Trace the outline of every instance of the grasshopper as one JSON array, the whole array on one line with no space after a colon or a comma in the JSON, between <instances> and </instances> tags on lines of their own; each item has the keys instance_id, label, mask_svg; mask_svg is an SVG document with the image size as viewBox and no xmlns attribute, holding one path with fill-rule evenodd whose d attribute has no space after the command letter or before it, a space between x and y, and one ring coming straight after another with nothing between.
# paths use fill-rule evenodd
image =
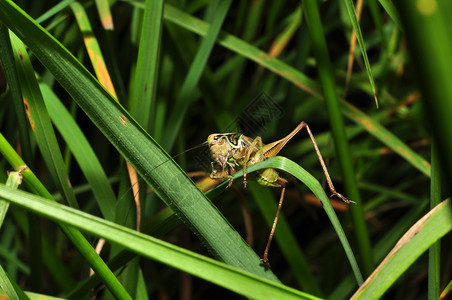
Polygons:
<instances>
[{"instance_id":1,"label":"grasshopper","mask_svg":"<svg viewBox=\"0 0 452 300\"><path fill-rule=\"evenodd\" d=\"M329 186L332 196L336 196L347 203L354 202L349 200L335 190L327 169L314 137L307 123L301 122L289 135L277 141L267 144L262 144L262 138L259 136L254 139L239 133L217 133L209 135L206 142L210 149L211 155L214 161L211 162L212 168L212 172L209 176L213 179L229 179L228 188L232 185L233 179L232 175L239 169L243 169L243 183L245 188L247 184L247 175L246 168L256 163L272 157L276 156L292 137L298 133L298 132L305 127L313 144ZM257 182L264 186L277 187L282 188L278 207L264 253L261 260L269 267L268 256L270 247L274 234L278 220L284 197L287 180L281 177L275 169L269 168L257 171L258 177ZM215 169L215 163L219 166Z\"/></svg>"}]
</instances>

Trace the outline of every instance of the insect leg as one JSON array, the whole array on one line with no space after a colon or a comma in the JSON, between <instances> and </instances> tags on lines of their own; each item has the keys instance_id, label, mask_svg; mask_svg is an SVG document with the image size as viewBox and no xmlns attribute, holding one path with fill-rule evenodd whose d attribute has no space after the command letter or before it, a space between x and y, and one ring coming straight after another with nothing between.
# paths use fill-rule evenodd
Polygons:
<instances>
[{"instance_id":1,"label":"insect leg","mask_svg":"<svg viewBox=\"0 0 452 300\"><path fill-rule=\"evenodd\" d=\"M344 202L349 203L355 203L356 205L356 202L350 200L345 197L341 194L337 192L336 191L333 184L328 172L327 168L321 154L314 137L307 123L303 122L300 124L301 128L305 127L307 131L314 146L315 150L320 162L322 168L327 180L332 195L336 196L344 201Z\"/></svg>"},{"instance_id":2,"label":"insect leg","mask_svg":"<svg viewBox=\"0 0 452 300\"><path fill-rule=\"evenodd\" d=\"M268 256L270 247L275 231L276 227L279 217L284 198L285 190L285 183L282 187L282 189L280 198L276 214L273 223L270 233L264 253L261 259L261 261L265 263L269 268L270 266L268 259Z\"/></svg>"},{"instance_id":3,"label":"insect leg","mask_svg":"<svg viewBox=\"0 0 452 300\"><path fill-rule=\"evenodd\" d=\"M217 169L214 168L214 164L215 163L211 162L212 169L212 173L210 174L210 178L215 179L222 179L229 178L229 182L227 188L229 188L232 184L233 180L233 176L229 174L230 173L226 170L224 166L223 167L221 173L222 174L216 174L218 173Z\"/></svg>"}]
</instances>

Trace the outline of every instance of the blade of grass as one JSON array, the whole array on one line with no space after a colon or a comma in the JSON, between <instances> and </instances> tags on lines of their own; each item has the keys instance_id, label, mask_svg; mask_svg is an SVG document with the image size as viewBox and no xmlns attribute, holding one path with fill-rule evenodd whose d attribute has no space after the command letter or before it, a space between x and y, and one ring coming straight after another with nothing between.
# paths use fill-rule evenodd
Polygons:
<instances>
[{"instance_id":1,"label":"blade of grass","mask_svg":"<svg viewBox=\"0 0 452 300\"><path fill-rule=\"evenodd\" d=\"M153 132L155 124L150 129L149 127L151 120L155 123L155 100L157 83L159 74L160 47L163 17L163 0L155 1L147 0L145 6L138 53L136 68L131 86L129 100L130 113L145 129L149 129Z\"/></svg>"},{"instance_id":2,"label":"blade of grass","mask_svg":"<svg viewBox=\"0 0 452 300\"><path fill-rule=\"evenodd\" d=\"M59 191L63 194L65 202L74 207L78 207L73 191L70 187L64 163L52 125L49 118L34 74L34 70L25 47L21 41L11 32L11 43L16 65L16 69L22 93L23 101L29 120L30 125L35 137L42 156L53 180ZM41 228L39 225L39 219L33 215L29 215L30 246L32 250L29 254L31 273L30 277L31 281L31 287L38 291L42 289L42 245Z\"/></svg>"},{"instance_id":3,"label":"blade of grass","mask_svg":"<svg viewBox=\"0 0 452 300\"><path fill-rule=\"evenodd\" d=\"M114 221L115 195L111 187L107 177L97 157L83 133L80 129L75 121L67 110L50 88L45 84L41 84L40 87L50 116L54 124L70 148L82 171L91 187L95 198L104 217L108 220Z\"/></svg>"},{"instance_id":4,"label":"blade of grass","mask_svg":"<svg viewBox=\"0 0 452 300\"><path fill-rule=\"evenodd\" d=\"M0 266L0 288L8 295L9 299L18 300L18 299L22 300L26 300L29 299L16 283L13 281L5 271L1 265Z\"/></svg>"},{"instance_id":5,"label":"blade of grass","mask_svg":"<svg viewBox=\"0 0 452 300\"><path fill-rule=\"evenodd\" d=\"M379 0L380 3L386 12L391 18L397 26L399 29L403 28L401 24L400 18L398 12L393 3L391 0Z\"/></svg>"},{"instance_id":6,"label":"blade of grass","mask_svg":"<svg viewBox=\"0 0 452 300\"><path fill-rule=\"evenodd\" d=\"M97 40L94 34L88 17L82 5L78 2L73 2L70 6L73 11L74 15L84 39L84 42L89 56L97 77L101 84L117 99L117 96L113 84L103 57L103 55ZM103 3L99 5L109 5ZM98 4L98 1L95 2Z\"/></svg>"},{"instance_id":7,"label":"blade of grass","mask_svg":"<svg viewBox=\"0 0 452 300\"><path fill-rule=\"evenodd\" d=\"M269 50L269 54L274 57L278 57L281 53L286 47L291 40L293 40L295 33L299 28L302 20L302 10L300 5L288 18L288 23L282 32L276 37L271 46Z\"/></svg>"},{"instance_id":8,"label":"blade of grass","mask_svg":"<svg viewBox=\"0 0 452 300\"><path fill-rule=\"evenodd\" d=\"M347 92L349 85L355 58L356 43L357 39L355 31L353 30L351 37L349 52L348 62L347 63L347 70L344 89L344 93L343 94L345 99ZM356 16L358 23L361 16L362 10L363 2L364 1L360 0L356 2ZM378 102L376 102L377 108L378 106Z\"/></svg>"},{"instance_id":9,"label":"blade of grass","mask_svg":"<svg viewBox=\"0 0 452 300\"><path fill-rule=\"evenodd\" d=\"M191 65L188 73L180 91L173 110L166 125L167 127L162 144L168 149L172 149L174 143L183 123L185 114L193 100L193 93L204 70L208 59L214 46L232 1L230 0L223 0L216 2L211 2L215 4L218 3L218 5L213 22L201 43L198 51Z\"/></svg>"},{"instance_id":10,"label":"blade of grass","mask_svg":"<svg viewBox=\"0 0 452 300\"><path fill-rule=\"evenodd\" d=\"M310 174L301 167L289 159L281 157L275 157L275 158L267 160L262 164L267 167L276 168L289 173L294 176L306 185L317 197L322 203L324 209L336 232L348 259L356 280L358 284L363 281L362 276L350 245L333 208L320 183ZM253 171L254 169L252 165L248 171ZM242 175L239 171L237 175Z\"/></svg>"},{"instance_id":11,"label":"blade of grass","mask_svg":"<svg viewBox=\"0 0 452 300\"><path fill-rule=\"evenodd\" d=\"M451 280L444 289L441 293L440 297L437 299L440 300L446 299L447 295L449 295L452 291L452 280Z\"/></svg>"},{"instance_id":12,"label":"blade of grass","mask_svg":"<svg viewBox=\"0 0 452 300\"><path fill-rule=\"evenodd\" d=\"M317 2L310 0L304 0L305 13L310 34L314 53L327 109L336 152L343 175L347 196L358 204L358 206L351 206L351 212L357 241L365 273L370 274L374 268L373 258L371 246L363 211L360 205L362 203L358 189L346 135L345 132L344 122L340 111L338 97L332 68L326 44L324 31L321 22ZM362 279L357 278L358 285L362 285Z\"/></svg>"},{"instance_id":13,"label":"blade of grass","mask_svg":"<svg viewBox=\"0 0 452 300\"><path fill-rule=\"evenodd\" d=\"M0 57L11 93L11 97L13 101L17 117L17 125L19 129L19 135L22 152L25 161L31 166L33 166L32 152L31 147L29 129L25 109L23 103L19 80L16 71L9 33L8 34L8 29L4 24L0 24Z\"/></svg>"},{"instance_id":14,"label":"blade of grass","mask_svg":"<svg viewBox=\"0 0 452 300\"><path fill-rule=\"evenodd\" d=\"M156 95L158 78L162 29L163 17L163 1L153 1L147 0L145 3L144 14L137 10L134 16L138 19L137 15L141 16L141 26L137 25L134 31L134 39L138 39L139 35L138 54L135 69L132 79L128 105L132 116L149 132L154 133L157 125L156 117ZM136 223L136 227L139 232L141 225L141 221L140 186L136 184L137 180L137 175L135 170L127 162L127 167L135 201L137 210Z\"/></svg>"},{"instance_id":15,"label":"blade of grass","mask_svg":"<svg viewBox=\"0 0 452 300\"><path fill-rule=\"evenodd\" d=\"M71 3L75 1L76 0L63 0L47 11L35 20L37 21L35 22L41 23L60 12L70 5Z\"/></svg>"},{"instance_id":16,"label":"blade of grass","mask_svg":"<svg viewBox=\"0 0 452 300\"><path fill-rule=\"evenodd\" d=\"M106 90L117 100L117 95L105 62L103 55L96 37L93 31L88 17L83 6L77 2L71 3L71 8L73 11L84 40L85 46L91 62L93 66L97 77ZM121 213L128 214L125 211L113 209L113 207L118 207L112 203L114 196L113 192L106 194L106 198L97 197L98 204L99 204L105 217L110 220L114 220L116 218L117 221L122 220L125 218ZM135 197L137 212L137 216L136 227L139 231L141 220L140 205L138 196ZM127 161L127 168L131 182L134 184L137 180L136 172ZM109 185L106 179L101 180L105 191L110 186ZM87 166L85 164L86 160L83 160L83 165L89 169L93 166L100 167L99 163ZM134 195L139 195L136 191L138 186L133 185L133 191ZM93 188L97 189L95 184L91 184ZM98 159L91 155L91 157L97 160ZM91 179L96 179L91 176L90 175ZM147 109L143 106L143 110ZM105 174L104 175L99 177L105 177Z\"/></svg>"},{"instance_id":17,"label":"blade of grass","mask_svg":"<svg viewBox=\"0 0 452 300\"><path fill-rule=\"evenodd\" d=\"M428 295L429 299L438 299L440 292L440 265L441 267L440 258L440 254L441 244L440 239L430 247L429 252L428 277ZM431 156L432 174L431 178L430 203L430 209L434 209L441 201L441 188L442 184L441 167L436 147L437 142L433 141L431 148Z\"/></svg>"},{"instance_id":18,"label":"blade of grass","mask_svg":"<svg viewBox=\"0 0 452 300\"><path fill-rule=\"evenodd\" d=\"M219 36L218 41L219 44L263 66L291 82L301 89L311 94L317 98L322 99L319 85L304 74L253 46L231 35L222 32ZM416 153L392 133L376 121L346 101L341 99L340 102L340 107L345 116L363 127L384 144L397 153L425 175L430 177L430 165L426 160ZM203 36L208 32L209 25L204 22L185 13L167 4L164 9L164 18L188 30Z\"/></svg>"},{"instance_id":19,"label":"blade of grass","mask_svg":"<svg viewBox=\"0 0 452 300\"><path fill-rule=\"evenodd\" d=\"M0 183L0 196L20 206L58 222L62 222L120 245L139 254L184 271L248 297L259 299L263 298L280 299L318 299L318 298L264 278L251 274L225 264L143 234L111 222L93 216L71 208L25 192L12 190Z\"/></svg>"},{"instance_id":20,"label":"blade of grass","mask_svg":"<svg viewBox=\"0 0 452 300\"><path fill-rule=\"evenodd\" d=\"M452 209L450 201L446 200L441 203L428 213L407 231L397 244L380 264L366 281L355 293L351 299L379 299L395 280L401 276L407 268L436 241L452 230Z\"/></svg>"},{"instance_id":21,"label":"blade of grass","mask_svg":"<svg viewBox=\"0 0 452 300\"><path fill-rule=\"evenodd\" d=\"M28 114L31 127L35 135L40 150L49 172L58 188L63 193L66 203L77 209L78 205L75 196L69 185L64 163L52 125L49 118L35 77L33 68L24 45L13 33L11 39L18 73L21 86L24 104Z\"/></svg>"},{"instance_id":22,"label":"blade of grass","mask_svg":"<svg viewBox=\"0 0 452 300\"><path fill-rule=\"evenodd\" d=\"M432 3L420 1L415 3L410 1L399 1L399 10L406 34L412 59L423 95L422 99L426 109L424 111L430 122L432 129L432 133L437 143L437 148L441 163L444 169L449 183L452 179L452 158L450 154L452 150L452 126L450 126L450 117L452 113L452 86L449 81L452 76L452 61L449 56L452 51L452 38L450 30L451 26L450 17L452 13L450 2L436 2Z\"/></svg>"},{"instance_id":23,"label":"blade of grass","mask_svg":"<svg viewBox=\"0 0 452 300\"><path fill-rule=\"evenodd\" d=\"M346 5L348 14L358 41L365 64L367 73L372 90L377 108L378 108L378 102L377 98L375 85L367 53L361 31L356 13L352 0L344 0Z\"/></svg>"},{"instance_id":24,"label":"blade of grass","mask_svg":"<svg viewBox=\"0 0 452 300\"><path fill-rule=\"evenodd\" d=\"M105 30L114 30L113 19L110 9L110 5L108 0L96 0L93 2L95 2L102 25Z\"/></svg>"},{"instance_id":25,"label":"blade of grass","mask_svg":"<svg viewBox=\"0 0 452 300\"><path fill-rule=\"evenodd\" d=\"M425 213L427 206L427 202L424 202L420 205L416 206L409 210L403 218L392 226L390 230L386 232L383 238L379 240L374 247L374 261L380 261L384 259L385 255L387 255L397 242L410 227ZM356 286L351 282L352 278L351 274L344 279L344 280L332 293L328 295L327 299L342 299L349 298L356 290Z\"/></svg>"}]
</instances>

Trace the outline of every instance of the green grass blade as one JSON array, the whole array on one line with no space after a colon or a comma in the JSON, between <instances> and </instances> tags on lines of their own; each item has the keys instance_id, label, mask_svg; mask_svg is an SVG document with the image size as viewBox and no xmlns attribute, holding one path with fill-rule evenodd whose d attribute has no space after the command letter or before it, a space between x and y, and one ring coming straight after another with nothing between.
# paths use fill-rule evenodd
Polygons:
<instances>
[{"instance_id":1,"label":"green grass blade","mask_svg":"<svg viewBox=\"0 0 452 300\"><path fill-rule=\"evenodd\" d=\"M26 49L22 42L11 32L11 42L13 49L19 81L21 82L21 89L25 108L29 117L29 122L36 139L39 148L53 181L63 195L65 202L74 207L78 207L75 195L69 184L69 180L67 174L64 163L52 125L47 112L34 74L34 70ZM38 290L42 289L42 242L41 231L38 218L33 215L28 216L30 234L29 239L32 251L30 252L31 280L31 285L34 289Z\"/></svg>"},{"instance_id":2,"label":"green grass blade","mask_svg":"<svg viewBox=\"0 0 452 300\"><path fill-rule=\"evenodd\" d=\"M358 41L365 64L367 73L377 108L378 108L378 102L377 98L375 85L373 76L364 42L358 20L356 15L356 11L353 2L350 0L344 0L349 16L351 22Z\"/></svg>"},{"instance_id":3,"label":"green grass blade","mask_svg":"<svg viewBox=\"0 0 452 300\"><path fill-rule=\"evenodd\" d=\"M21 83L22 94L24 99L24 104L29 115L29 121L32 129L36 137L37 142L46 165L54 182L62 193L66 202L73 207L79 207L72 189L70 188L67 173L54 131L46 110L45 105L36 80L32 66L25 47L19 39L15 35L11 35L14 54L16 59L16 65Z\"/></svg>"},{"instance_id":4,"label":"green grass blade","mask_svg":"<svg viewBox=\"0 0 452 300\"><path fill-rule=\"evenodd\" d=\"M391 18L394 22L399 28L403 28L402 27L400 19L398 12L395 7L392 1L390 0L379 0L380 3L386 12Z\"/></svg>"},{"instance_id":5,"label":"green grass blade","mask_svg":"<svg viewBox=\"0 0 452 300\"><path fill-rule=\"evenodd\" d=\"M190 67L189 71L180 91L174 108L169 118L167 125L167 129L162 143L167 149L171 149L176 139L184 120L183 116L184 116L191 103L194 99L193 98L194 91L205 68L208 59L216 42L217 38L222 26L232 0L221 0L218 5L213 22L201 43L198 51Z\"/></svg>"},{"instance_id":6,"label":"green grass blade","mask_svg":"<svg viewBox=\"0 0 452 300\"><path fill-rule=\"evenodd\" d=\"M263 66L291 82L301 89L305 91L319 99L322 99L319 85L304 74L294 69L294 68L236 37L225 33L220 33L218 40L219 44ZM425 175L430 177L430 165L424 158L415 152L392 133L376 121L346 101L341 100L341 109L344 115L363 127L371 134L388 147L397 153ZM188 30L203 36L208 32L209 25L204 22L185 13L167 4L164 10L164 18Z\"/></svg>"},{"instance_id":7,"label":"green grass blade","mask_svg":"<svg viewBox=\"0 0 452 300\"><path fill-rule=\"evenodd\" d=\"M66 293L73 289L77 285L77 281L73 278L73 274L67 267L67 265L63 259L57 259L59 254L55 248L54 243L44 236L42 240L43 252L43 260L49 272L52 276L56 283L60 286L62 290Z\"/></svg>"},{"instance_id":8,"label":"green grass blade","mask_svg":"<svg viewBox=\"0 0 452 300\"><path fill-rule=\"evenodd\" d=\"M1 265L0 266L0 288L8 295L9 299L16 300L24 300L29 299L16 283L10 279L10 278Z\"/></svg>"},{"instance_id":9,"label":"green grass blade","mask_svg":"<svg viewBox=\"0 0 452 300\"><path fill-rule=\"evenodd\" d=\"M379 299L383 294L393 283L396 279L400 277L409 266L435 242L452 230L452 209L450 201L446 200L437 206L411 227L387 256L366 281L353 296L352 299Z\"/></svg>"},{"instance_id":10,"label":"green grass blade","mask_svg":"<svg viewBox=\"0 0 452 300\"><path fill-rule=\"evenodd\" d=\"M36 22L41 23L45 21L53 16L57 14L63 10L67 7L73 2L76 0L64 0L62 1L61 1L53 7L36 19Z\"/></svg>"},{"instance_id":11,"label":"green grass blade","mask_svg":"<svg viewBox=\"0 0 452 300\"><path fill-rule=\"evenodd\" d=\"M23 103L20 85L14 61L14 56L12 51L11 42L8 29L4 24L0 24L0 55L2 64L5 71L6 78L11 91L11 97L16 111L17 119L17 125L19 128L19 136L24 159L31 167L33 164L29 128L25 110Z\"/></svg>"},{"instance_id":12,"label":"green grass blade","mask_svg":"<svg viewBox=\"0 0 452 300\"><path fill-rule=\"evenodd\" d=\"M110 9L110 5L108 0L96 0L93 2L95 2L98 12L100 18L104 29L107 30L113 30L113 18Z\"/></svg>"},{"instance_id":13,"label":"green grass blade","mask_svg":"<svg viewBox=\"0 0 452 300\"><path fill-rule=\"evenodd\" d=\"M157 84L159 76L159 66L161 42L161 36L163 21L163 0L153 1L147 0L145 6L142 26L136 68L131 87L129 101L130 113L145 129L149 129L149 122L155 118L155 100Z\"/></svg>"},{"instance_id":14,"label":"green grass blade","mask_svg":"<svg viewBox=\"0 0 452 300\"><path fill-rule=\"evenodd\" d=\"M243 295L252 298L261 299L265 298L276 299L319 299L312 296L275 282L243 271L225 264L148 236L130 229L65 206L47 200L29 193L18 191L13 191L1 183L0 188L0 196L15 204L40 214L50 219L70 225L120 245L139 254L192 274Z\"/></svg>"},{"instance_id":15,"label":"green grass blade","mask_svg":"<svg viewBox=\"0 0 452 300\"><path fill-rule=\"evenodd\" d=\"M116 198L105 173L96 155L80 129L64 106L57 97L47 85L41 83L40 87L50 116L54 124L68 145L92 189L95 198L104 217L109 220L114 220L114 207L116 203Z\"/></svg>"},{"instance_id":16,"label":"green grass blade","mask_svg":"<svg viewBox=\"0 0 452 300\"><path fill-rule=\"evenodd\" d=\"M325 36L321 22L318 8L316 0L304 0L305 13L310 33L313 50L315 54L317 66L330 122L331 131L333 136L338 160L343 174L347 197L356 202L359 206L352 206L351 210L356 236L365 273L370 274L373 269L373 258L370 240L361 204L361 198L358 190L347 138L345 131L344 122L340 110L336 86L332 68L326 43ZM362 278L356 277L358 284L362 284Z\"/></svg>"},{"instance_id":17,"label":"green grass blade","mask_svg":"<svg viewBox=\"0 0 452 300\"><path fill-rule=\"evenodd\" d=\"M441 293L440 297L442 297L439 299L446 299L447 295L451 294L452 290L452 280L451 280L444 289Z\"/></svg>"},{"instance_id":18,"label":"green grass blade","mask_svg":"<svg viewBox=\"0 0 452 300\"><path fill-rule=\"evenodd\" d=\"M82 34L86 48L97 77L103 86L116 98L117 98L115 90L101 51L99 44L94 34L88 17L82 5L77 2L75 2L70 5L74 13L75 18ZM100 5L105 6L103 3Z\"/></svg>"},{"instance_id":19,"label":"green grass blade","mask_svg":"<svg viewBox=\"0 0 452 300\"><path fill-rule=\"evenodd\" d=\"M441 244L439 240L435 242L429 250L428 282L428 291L429 299L438 299L440 290L440 281L441 283L440 273L441 265L440 260L441 254L440 256ZM431 184L430 197L431 195L430 204L430 209L434 209L441 201L442 180L441 167L436 147L435 148L436 142L433 141L431 149L431 161L432 169Z\"/></svg>"},{"instance_id":20,"label":"green grass blade","mask_svg":"<svg viewBox=\"0 0 452 300\"><path fill-rule=\"evenodd\" d=\"M421 2L417 5L410 1L399 1L399 9L403 25L407 35L407 40L410 47L413 62L423 95L422 99L426 109L424 111L428 117L432 128L432 135L436 138L438 152L448 181L452 180L452 158L450 154L452 150L452 127L449 122L452 114L452 85L449 84L452 77L452 61L449 56L452 51L452 38L450 30L451 26L450 17L452 13L452 7L448 1L435 3Z\"/></svg>"},{"instance_id":21,"label":"green grass blade","mask_svg":"<svg viewBox=\"0 0 452 300\"><path fill-rule=\"evenodd\" d=\"M386 255L394 246L397 242L410 227L425 213L427 207L427 203L423 202L422 204L412 208L407 213L400 221L394 224L389 231L385 232L384 236L374 247L374 261L382 261ZM352 278L350 274L332 293L328 295L327 299L340 299L350 297L356 289L356 285L351 282Z\"/></svg>"}]
</instances>

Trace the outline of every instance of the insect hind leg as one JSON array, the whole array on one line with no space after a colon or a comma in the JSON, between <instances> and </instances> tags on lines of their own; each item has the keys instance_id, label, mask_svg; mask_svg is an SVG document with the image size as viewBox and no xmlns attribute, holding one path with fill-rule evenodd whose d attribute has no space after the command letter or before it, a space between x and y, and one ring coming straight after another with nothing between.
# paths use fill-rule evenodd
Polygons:
<instances>
[{"instance_id":1,"label":"insect hind leg","mask_svg":"<svg viewBox=\"0 0 452 300\"><path fill-rule=\"evenodd\" d=\"M268 259L269 251L271 244L276 228L276 226L278 222L284 198L286 186L287 181L281 178L280 179L279 184L282 188L277 210L273 223L268 239L267 244L262 257L261 260L268 268L270 268L270 264Z\"/></svg>"},{"instance_id":2,"label":"insect hind leg","mask_svg":"<svg viewBox=\"0 0 452 300\"><path fill-rule=\"evenodd\" d=\"M342 200L347 203L352 203L356 204L356 202L350 200L345 197L341 194L337 192L336 191L333 184L329 174L325 163L318 147L314 137L307 123L303 122L301 122L299 126L301 128L299 129L306 128L307 131L319 160L324 173L327 180L328 185L332 194L332 196L336 196Z\"/></svg>"}]
</instances>

